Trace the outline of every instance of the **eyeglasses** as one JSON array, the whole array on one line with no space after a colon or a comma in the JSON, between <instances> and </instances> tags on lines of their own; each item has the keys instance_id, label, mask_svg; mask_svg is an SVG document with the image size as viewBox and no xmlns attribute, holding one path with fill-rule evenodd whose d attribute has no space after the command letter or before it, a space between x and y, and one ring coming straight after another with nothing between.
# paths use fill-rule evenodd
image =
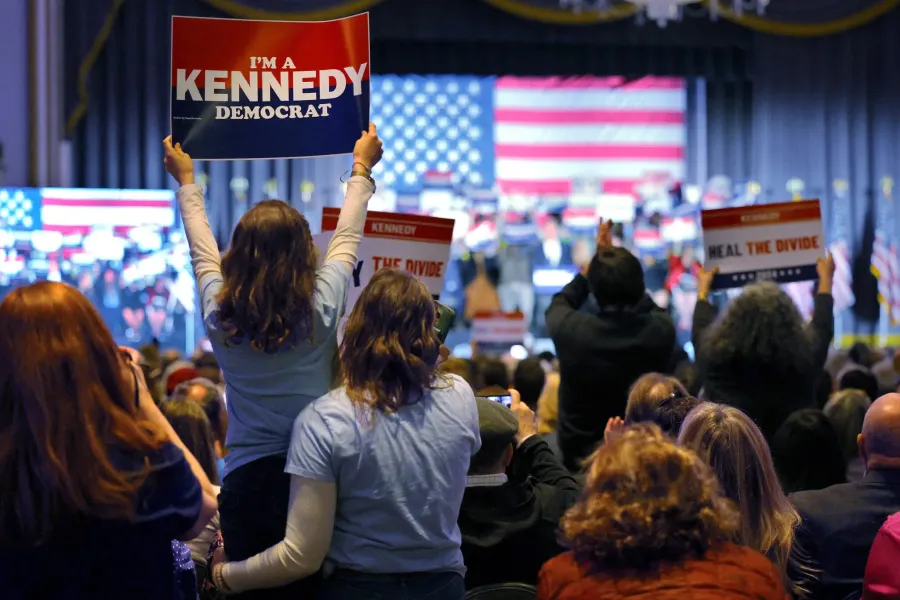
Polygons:
<instances>
[{"instance_id":1,"label":"eyeglasses","mask_svg":"<svg viewBox=\"0 0 900 600\"><path fill-rule=\"evenodd\" d=\"M679 388L675 388L672 393L659 403L663 406L672 402L679 399L683 399L689 397Z\"/></svg>"}]
</instances>

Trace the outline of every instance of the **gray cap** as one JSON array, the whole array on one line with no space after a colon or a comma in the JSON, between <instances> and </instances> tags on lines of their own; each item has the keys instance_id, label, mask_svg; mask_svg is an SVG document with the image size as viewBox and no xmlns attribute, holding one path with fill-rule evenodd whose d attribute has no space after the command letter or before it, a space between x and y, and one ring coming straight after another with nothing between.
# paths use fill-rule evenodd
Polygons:
<instances>
[{"instance_id":1,"label":"gray cap","mask_svg":"<svg viewBox=\"0 0 900 600\"><path fill-rule=\"evenodd\" d=\"M476 401L479 419L479 428L483 447L496 447L501 445L513 443L518 430L519 424L518 420L514 413L500 403L476 396Z\"/></svg>"}]
</instances>

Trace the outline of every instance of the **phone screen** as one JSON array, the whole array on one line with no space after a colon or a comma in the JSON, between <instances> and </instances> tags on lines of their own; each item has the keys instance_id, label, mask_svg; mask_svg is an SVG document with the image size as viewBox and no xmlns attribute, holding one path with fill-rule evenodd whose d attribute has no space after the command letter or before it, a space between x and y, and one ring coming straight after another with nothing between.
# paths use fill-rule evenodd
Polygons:
<instances>
[{"instance_id":1,"label":"phone screen","mask_svg":"<svg viewBox=\"0 0 900 600\"><path fill-rule=\"evenodd\" d=\"M485 396L484 398L488 400L500 403L506 407L510 409L512 402L512 397L509 395L503 395L499 396Z\"/></svg>"}]
</instances>

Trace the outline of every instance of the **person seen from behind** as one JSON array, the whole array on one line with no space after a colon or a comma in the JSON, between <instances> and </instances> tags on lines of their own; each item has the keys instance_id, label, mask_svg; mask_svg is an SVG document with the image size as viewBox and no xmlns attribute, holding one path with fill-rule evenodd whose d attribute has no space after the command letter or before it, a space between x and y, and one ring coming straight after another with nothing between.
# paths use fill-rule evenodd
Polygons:
<instances>
[{"instance_id":1,"label":"person seen from behind","mask_svg":"<svg viewBox=\"0 0 900 600\"><path fill-rule=\"evenodd\" d=\"M629 598L716 600L755 598L762 600L788 600L779 571L758 551L731 542L739 525L735 507L721 494L714 474L692 451L677 446L653 424L637 424L598 449L589 462L586 486L575 506L567 512L561 523L562 535L572 550L546 562L539 576L538 600L615 600Z\"/></svg>"},{"instance_id":2,"label":"person seen from behind","mask_svg":"<svg viewBox=\"0 0 900 600\"><path fill-rule=\"evenodd\" d=\"M383 148L373 124L354 147L352 172L336 228L320 267L307 220L299 211L283 201L262 200L243 215L233 231L230 247L221 257L207 218L202 187L195 183L192 158L168 137L164 142L165 166L178 184L177 198L189 246L207 336L225 379L228 415L227 448L220 512L222 530L232 559L240 561L263 551L284 538L290 479L284 470L294 420L304 408L329 391L333 380L332 367L337 350L337 326L343 315L351 273L356 263L368 202L375 190L371 171L381 158ZM311 577L297 589L257 594L255 598L277 598L310 594Z\"/></svg>"},{"instance_id":3,"label":"person seen from behind","mask_svg":"<svg viewBox=\"0 0 900 600\"><path fill-rule=\"evenodd\" d=\"M773 282L754 283L746 286L740 296L732 300L719 317L708 298L718 269L701 269L698 279L698 299L693 317L692 339L697 357L698 380L703 390L703 397L731 405L744 411L756 422L767 440L771 440L776 431L791 413L802 408L815 408L817 383L825 364L834 334L833 299L831 295L834 261L830 256L819 260L816 267L819 279L812 320L807 325L791 298Z\"/></svg>"},{"instance_id":4,"label":"person seen from behind","mask_svg":"<svg viewBox=\"0 0 900 600\"><path fill-rule=\"evenodd\" d=\"M560 376L558 437L566 466L574 472L604 437L604 428L609 419L623 414L629 387L643 373L666 370L675 344L675 327L669 315L654 303L646 292L642 267L639 260L627 250L612 245L611 222L601 221L598 227L597 250L585 274L579 274L554 297L546 313L547 326L559 359ZM596 300L599 311L581 311L590 296Z\"/></svg>"},{"instance_id":5,"label":"person seen from behind","mask_svg":"<svg viewBox=\"0 0 900 600\"><path fill-rule=\"evenodd\" d=\"M61 283L41 282L13 290L0 305L0 552L0 588L3 598L31 598L69 600L107 598L161 600L180 599L172 540L194 540L217 510L216 498L209 477L156 406L136 363L138 354L122 354L94 306L74 288Z\"/></svg>"},{"instance_id":6,"label":"person seen from behind","mask_svg":"<svg viewBox=\"0 0 900 600\"><path fill-rule=\"evenodd\" d=\"M538 403L546 383L547 375L540 359L536 357L528 357L518 362L514 368L512 380L512 386L520 395L522 401L533 411L538 411Z\"/></svg>"},{"instance_id":7,"label":"person seen from behind","mask_svg":"<svg viewBox=\"0 0 900 600\"><path fill-rule=\"evenodd\" d=\"M227 452L225 447L227 430L227 409L218 385L204 378L198 378L183 383L176 387L169 401L189 401L198 405L206 415L212 429L218 479L220 483L224 475L224 457Z\"/></svg>"},{"instance_id":8,"label":"person seen from behind","mask_svg":"<svg viewBox=\"0 0 900 600\"><path fill-rule=\"evenodd\" d=\"M864 391L851 389L838 391L824 406L825 416L829 418L837 433L841 451L847 463L847 481L858 481L862 479L864 474L864 465L859 454L857 439L862 430L865 415L871 405L871 401Z\"/></svg>"},{"instance_id":9,"label":"person seen from behind","mask_svg":"<svg viewBox=\"0 0 900 600\"><path fill-rule=\"evenodd\" d=\"M865 465L865 475L861 481L839 484L824 489L791 494L790 499L803 519L797 533L801 547L809 553L815 567L820 570L817 583L810 591L810 596L818 600L843 600L847 598L858 598L862 590L867 558L878 531L889 516L900 511L900 408L900 394L888 394L877 399L866 412L861 433L858 437L859 451Z\"/></svg>"},{"instance_id":10,"label":"person seen from behind","mask_svg":"<svg viewBox=\"0 0 900 600\"><path fill-rule=\"evenodd\" d=\"M213 491L217 497L220 489L216 460L213 431L208 419L200 405L188 400L172 400L163 405L162 412L180 438L195 457L212 484ZM219 527L219 516L217 512L209 521L201 534L187 543L194 563L202 566L206 566L206 556L210 545Z\"/></svg>"},{"instance_id":11,"label":"person seen from behind","mask_svg":"<svg viewBox=\"0 0 900 600\"><path fill-rule=\"evenodd\" d=\"M735 543L756 550L771 560L785 586L796 595L802 595L805 591L806 580L812 572L799 549L795 548L795 531L799 524L800 517L782 490L765 440L760 430L746 414L735 408L719 404L703 403L690 412L684 421L678 439L679 445L694 452L711 467L719 482L722 494L733 502L738 510L739 522L730 539ZM798 580L792 583L791 576Z\"/></svg>"},{"instance_id":12,"label":"person seen from behind","mask_svg":"<svg viewBox=\"0 0 900 600\"><path fill-rule=\"evenodd\" d=\"M558 524L565 511L576 501L580 487L538 433L535 414L520 398L519 392L513 388L511 410L492 400L476 397L482 447L472 458L459 517L463 554L466 567L466 588L513 582L535 585L539 571L544 562L564 551L557 541ZM518 479L508 476L514 456L517 460L517 469L526 476Z\"/></svg>"},{"instance_id":13,"label":"person seen from behind","mask_svg":"<svg viewBox=\"0 0 900 600\"><path fill-rule=\"evenodd\" d=\"M847 465L836 430L831 422L820 409L801 409L791 414L773 437L771 445L771 455L783 489L786 494L807 490L815 490L846 482Z\"/></svg>"},{"instance_id":14,"label":"person seen from behind","mask_svg":"<svg viewBox=\"0 0 900 600\"><path fill-rule=\"evenodd\" d=\"M678 379L658 373L648 373L637 380L631 388L624 414L624 426L630 426L636 423L645 422L655 423L667 435L673 438L677 437L683 422L688 413L701 402L688 394L686 387Z\"/></svg>"},{"instance_id":15,"label":"person seen from behind","mask_svg":"<svg viewBox=\"0 0 900 600\"><path fill-rule=\"evenodd\" d=\"M895 600L900 597L900 571L896 568L900 560L900 513L896 513L887 518L876 536L868 556L864 577L862 600Z\"/></svg>"},{"instance_id":16,"label":"person seen from behind","mask_svg":"<svg viewBox=\"0 0 900 600\"><path fill-rule=\"evenodd\" d=\"M215 564L212 579L222 591L240 591L278 586L314 574L326 562L328 574L317 597L321 600L362 600L390 598L427 598L431 600L461 600L465 592L461 536L457 522L471 457L480 447L478 410L472 389L461 377L437 373L438 358L449 351L441 346L435 330L435 305L423 282L406 272L386 268L375 273L351 311L340 347L340 365L344 384L311 404L296 420L286 470L292 480L287 528L282 541L248 560ZM225 534L225 555L230 559L230 541Z\"/></svg>"},{"instance_id":17,"label":"person seen from behind","mask_svg":"<svg viewBox=\"0 0 900 600\"><path fill-rule=\"evenodd\" d=\"M855 365L851 365L840 374L838 381L838 389L842 390L855 389L864 391L871 402L879 396L879 384L875 375L867 368Z\"/></svg>"}]
</instances>

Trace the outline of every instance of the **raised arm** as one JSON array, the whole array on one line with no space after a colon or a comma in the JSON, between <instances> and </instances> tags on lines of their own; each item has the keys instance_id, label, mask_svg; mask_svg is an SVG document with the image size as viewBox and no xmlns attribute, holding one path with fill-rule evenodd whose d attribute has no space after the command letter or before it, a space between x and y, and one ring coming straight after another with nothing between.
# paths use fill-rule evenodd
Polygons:
<instances>
[{"instance_id":1,"label":"raised arm","mask_svg":"<svg viewBox=\"0 0 900 600\"><path fill-rule=\"evenodd\" d=\"M180 144L172 145L171 135L163 141L165 153L164 162L167 170L179 185L176 195L189 247L193 270L201 300L202 313L205 318L216 307L215 297L221 288L222 280L219 249L211 230L205 208L202 187L194 183L194 171L191 157L182 150Z\"/></svg>"},{"instance_id":2,"label":"raised arm","mask_svg":"<svg viewBox=\"0 0 900 600\"><path fill-rule=\"evenodd\" d=\"M814 301L814 310L812 318L807 326L813 346L813 358L816 369L820 371L824 368L834 337L834 301L832 295L832 286L835 267L831 254L826 257L819 259L817 263L817 271L819 278L817 294Z\"/></svg>"},{"instance_id":3,"label":"raised arm","mask_svg":"<svg viewBox=\"0 0 900 600\"><path fill-rule=\"evenodd\" d=\"M589 262L561 291L554 295L546 312L546 321L551 337L561 334L567 323L573 322L573 317L590 296L591 290L586 276L590 265ZM596 252L612 246L611 226L612 222L601 219L598 223ZM577 327L577 323L571 323L571 327Z\"/></svg>"},{"instance_id":4,"label":"raised arm","mask_svg":"<svg viewBox=\"0 0 900 600\"><path fill-rule=\"evenodd\" d=\"M697 300L693 314L692 333L692 343L696 351L704 331L712 324L716 317L716 309L709 303L708 299L713 280L718 271L718 267L707 270L701 266L698 276L698 285Z\"/></svg>"},{"instance_id":5,"label":"raised arm","mask_svg":"<svg viewBox=\"0 0 900 600\"><path fill-rule=\"evenodd\" d=\"M523 480L532 477L536 482L553 487L561 508L568 509L575 501L580 491L580 487L559 459L555 456L547 443L537 433L537 420L535 414L521 399L519 392L510 388L512 403L510 408L520 422L516 436L517 446L513 461L515 476Z\"/></svg>"},{"instance_id":6,"label":"raised arm","mask_svg":"<svg viewBox=\"0 0 900 600\"><path fill-rule=\"evenodd\" d=\"M356 267L357 250L362 237L368 201L376 189L371 180L371 170L379 161L382 155L382 143L378 137L375 125L370 123L369 131L363 133L355 146L353 156L354 163L345 198L334 234L326 251L325 262L338 261L347 265L352 269Z\"/></svg>"}]
</instances>

